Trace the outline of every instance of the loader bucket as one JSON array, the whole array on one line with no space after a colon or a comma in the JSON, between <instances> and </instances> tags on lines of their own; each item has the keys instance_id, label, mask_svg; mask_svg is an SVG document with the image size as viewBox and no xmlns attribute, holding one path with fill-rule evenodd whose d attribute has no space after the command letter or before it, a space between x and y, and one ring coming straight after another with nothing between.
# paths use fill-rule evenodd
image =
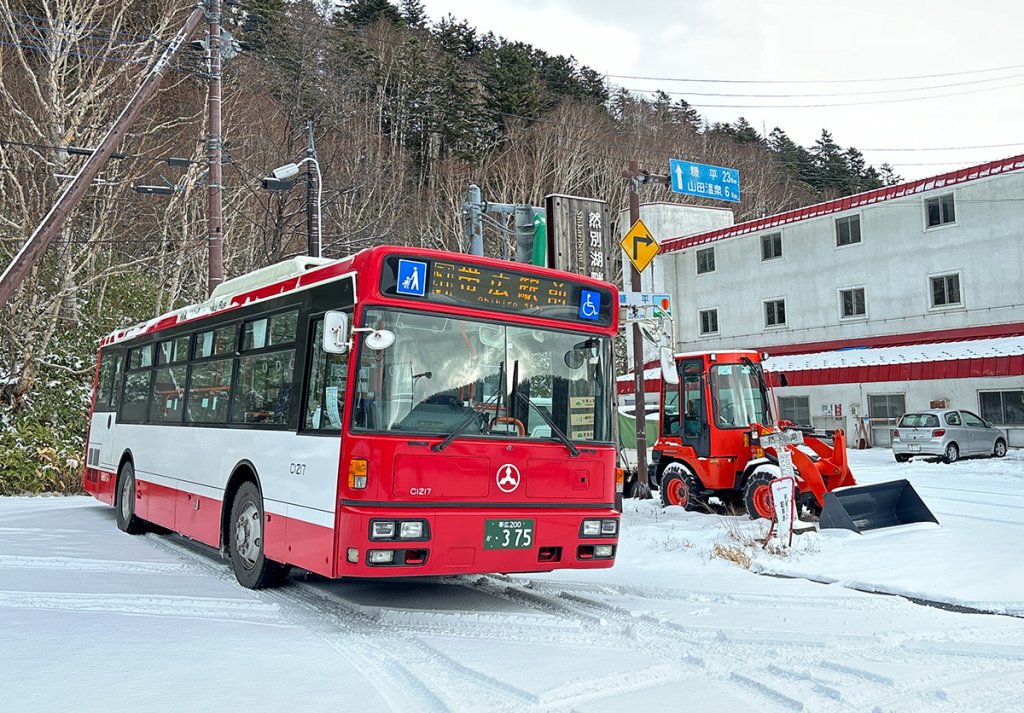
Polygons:
<instances>
[{"instance_id":1,"label":"loader bucket","mask_svg":"<svg viewBox=\"0 0 1024 713\"><path fill-rule=\"evenodd\" d=\"M819 522L819 529L846 529L861 533L866 531L920 522L939 522L906 479L888 482L844 488L826 494Z\"/></svg>"}]
</instances>

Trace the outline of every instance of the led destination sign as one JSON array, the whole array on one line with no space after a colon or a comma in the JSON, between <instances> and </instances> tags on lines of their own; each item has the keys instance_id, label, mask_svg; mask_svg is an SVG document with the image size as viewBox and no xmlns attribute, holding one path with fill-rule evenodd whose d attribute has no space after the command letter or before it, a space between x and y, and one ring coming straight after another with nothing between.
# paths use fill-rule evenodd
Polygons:
<instances>
[{"instance_id":1,"label":"led destination sign","mask_svg":"<svg viewBox=\"0 0 1024 713\"><path fill-rule=\"evenodd\" d=\"M384 295L425 300L429 302L528 315L558 320L596 324L606 326L611 324L612 307L610 290L581 285L570 280L559 280L506 269L498 269L455 261L437 260L422 260L389 256L382 269L381 290Z\"/></svg>"}]
</instances>

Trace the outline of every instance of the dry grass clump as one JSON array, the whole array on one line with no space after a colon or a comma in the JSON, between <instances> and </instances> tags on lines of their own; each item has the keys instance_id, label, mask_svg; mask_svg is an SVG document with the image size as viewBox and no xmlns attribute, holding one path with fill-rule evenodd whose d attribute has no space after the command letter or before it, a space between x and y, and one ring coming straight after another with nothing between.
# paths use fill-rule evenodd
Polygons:
<instances>
[{"instance_id":1,"label":"dry grass clump","mask_svg":"<svg viewBox=\"0 0 1024 713\"><path fill-rule=\"evenodd\" d=\"M744 547L733 545L723 545L717 542L713 547L711 554L711 558L721 558L732 562L748 570L751 564L751 558Z\"/></svg>"}]
</instances>

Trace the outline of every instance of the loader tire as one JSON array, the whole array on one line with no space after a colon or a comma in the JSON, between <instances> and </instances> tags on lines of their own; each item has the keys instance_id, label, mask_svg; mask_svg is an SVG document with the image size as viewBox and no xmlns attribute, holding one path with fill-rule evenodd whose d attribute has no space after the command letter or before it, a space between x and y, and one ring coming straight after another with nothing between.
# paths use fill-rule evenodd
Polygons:
<instances>
[{"instance_id":1,"label":"loader tire","mask_svg":"<svg viewBox=\"0 0 1024 713\"><path fill-rule=\"evenodd\" d=\"M744 500L748 515L753 520L762 518L769 519L774 519L774 506L771 491L771 482L776 478L768 473L756 472L748 479L744 491Z\"/></svg>"},{"instance_id":2,"label":"loader tire","mask_svg":"<svg viewBox=\"0 0 1024 713\"><path fill-rule=\"evenodd\" d=\"M665 467L661 479L660 495L663 506L678 505L687 511L691 511L704 509L704 504L698 495L702 490L699 479L683 465L678 463L672 463Z\"/></svg>"}]
</instances>

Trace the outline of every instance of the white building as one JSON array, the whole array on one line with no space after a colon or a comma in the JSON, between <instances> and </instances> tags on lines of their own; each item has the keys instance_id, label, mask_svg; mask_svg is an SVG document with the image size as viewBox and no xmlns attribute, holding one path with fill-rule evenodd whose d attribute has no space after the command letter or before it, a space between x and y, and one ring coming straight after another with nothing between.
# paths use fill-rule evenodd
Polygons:
<instances>
[{"instance_id":1,"label":"white building","mask_svg":"<svg viewBox=\"0 0 1024 713\"><path fill-rule=\"evenodd\" d=\"M818 426L845 426L854 434L859 420L866 418L872 444L887 444L891 419L907 410L927 408L934 402L971 410L1007 428L1012 445L1024 446L1024 361L1024 338L1007 343L1002 338L1024 335L1024 283L1018 274L1024 262L1024 155L831 201L735 225L671 235L658 229L668 221L655 216L674 209L661 203L642 207L641 215L663 249L644 278L644 290L671 294L676 348L680 351L755 348L770 353L769 370L801 373L777 391L784 416ZM863 363L844 364L836 352L855 348ZM944 367L911 366L939 361ZM881 354L884 347L903 348Z\"/></svg>"}]
</instances>

